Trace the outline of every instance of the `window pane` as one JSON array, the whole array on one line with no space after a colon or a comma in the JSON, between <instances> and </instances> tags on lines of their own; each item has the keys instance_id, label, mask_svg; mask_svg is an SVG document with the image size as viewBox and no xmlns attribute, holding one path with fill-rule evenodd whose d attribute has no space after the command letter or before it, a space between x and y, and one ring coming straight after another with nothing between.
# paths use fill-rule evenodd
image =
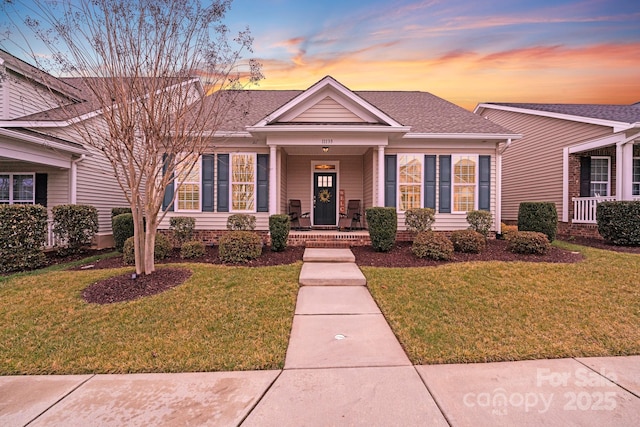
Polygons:
<instances>
[{"instance_id":1,"label":"window pane","mask_svg":"<svg viewBox=\"0 0 640 427\"><path fill-rule=\"evenodd\" d=\"M177 175L176 185L180 185L176 199L177 199L177 210L200 210L200 180L201 163L198 157L193 154L191 157L186 159L184 162L177 165ZM193 159L197 159L191 171L187 171Z\"/></svg>"},{"instance_id":2,"label":"window pane","mask_svg":"<svg viewBox=\"0 0 640 427\"><path fill-rule=\"evenodd\" d=\"M458 160L454 165L454 184L475 184L476 176L476 167L475 160L468 158L463 157Z\"/></svg>"},{"instance_id":3,"label":"window pane","mask_svg":"<svg viewBox=\"0 0 640 427\"><path fill-rule=\"evenodd\" d=\"M475 186L466 186L460 185L454 187L454 211L465 212L474 210L475 204Z\"/></svg>"},{"instance_id":4,"label":"window pane","mask_svg":"<svg viewBox=\"0 0 640 427\"><path fill-rule=\"evenodd\" d=\"M13 199L14 203L33 203L34 199L34 175L13 175Z\"/></svg>"},{"instance_id":5,"label":"window pane","mask_svg":"<svg viewBox=\"0 0 640 427\"><path fill-rule=\"evenodd\" d=\"M200 210L200 188L198 184L192 184L184 183L180 188L178 195L178 210Z\"/></svg>"},{"instance_id":6,"label":"window pane","mask_svg":"<svg viewBox=\"0 0 640 427\"><path fill-rule=\"evenodd\" d=\"M592 182L591 185L590 196L593 197L597 197L608 196L607 191L607 187L609 186L605 183L598 183Z\"/></svg>"},{"instance_id":7,"label":"window pane","mask_svg":"<svg viewBox=\"0 0 640 427\"><path fill-rule=\"evenodd\" d=\"M421 207L422 175L422 160L423 156L413 155L398 155L399 171L398 169L399 210L403 211Z\"/></svg>"},{"instance_id":8,"label":"window pane","mask_svg":"<svg viewBox=\"0 0 640 427\"><path fill-rule=\"evenodd\" d=\"M256 156L253 154L232 154L231 189L231 207L232 211L255 211L255 168Z\"/></svg>"},{"instance_id":9,"label":"window pane","mask_svg":"<svg viewBox=\"0 0 640 427\"><path fill-rule=\"evenodd\" d=\"M477 156L464 156L456 155L452 157L453 165L453 212L468 212L475 209L475 194L476 192Z\"/></svg>"},{"instance_id":10,"label":"window pane","mask_svg":"<svg viewBox=\"0 0 640 427\"><path fill-rule=\"evenodd\" d=\"M232 209L238 211L250 211L254 210L254 190L255 186L252 184L232 184L232 193L233 197L232 202Z\"/></svg>"},{"instance_id":11,"label":"window pane","mask_svg":"<svg viewBox=\"0 0 640 427\"><path fill-rule=\"evenodd\" d=\"M633 179L632 177L633 185L633 195L640 195L640 158L634 158L633 161Z\"/></svg>"},{"instance_id":12,"label":"window pane","mask_svg":"<svg viewBox=\"0 0 640 427\"><path fill-rule=\"evenodd\" d=\"M608 182L609 180L608 171L609 167L608 159L600 158L591 158L591 182Z\"/></svg>"},{"instance_id":13,"label":"window pane","mask_svg":"<svg viewBox=\"0 0 640 427\"><path fill-rule=\"evenodd\" d=\"M3 175L5 174L1 175L0 176L0 203L8 203L9 201L9 184L10 180L9 175Z\"/></svg>"}]
</instances>

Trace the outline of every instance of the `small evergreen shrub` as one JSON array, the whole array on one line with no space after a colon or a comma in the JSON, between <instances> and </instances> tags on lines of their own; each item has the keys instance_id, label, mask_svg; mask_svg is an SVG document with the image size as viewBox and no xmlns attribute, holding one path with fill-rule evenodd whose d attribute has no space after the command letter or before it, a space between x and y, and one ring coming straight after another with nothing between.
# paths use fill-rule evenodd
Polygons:
<instances>
[{"instance_id":1,"label":"small evergreen shrub","mask_svg":"<svg viewBox=\"0 0 640 427\"><path fill-rule=\"evenodd\" d=\"M523 202L519 204L518 219L518 231L531 231L540 232L546 235L550 243L555 239L557 231L557 226L558 218L555 203L551 202Z\"/></svg>"},{"instance_id":2,"label":"small evergreen shrub","mask_svg":"<svg viewBox=\"0 0 640 427\"><path fill-rule=\"evenodd\" d=\"M616 245L629 246L636 246L640 245L640 201L612 201L610 202L602 202L597 205L596 212L598 231L604 239Z\"/></svg>"},{"instance_id":3,"label":"small evergreen shrub","mask_svg":"<svg viewBox=\"0 0 640 427\"><path fill-rule=\"evenodd\" d=\"M469 253L480 253L486 248L486 238L480 232L469 229L467 230L457 230L452 233L450 239L456 252Z\"/></svg>"},{"instance_id":4,"label":"small evergreen shrub","mask_svg":"<svg viewBox=\"0 0 640 427\"><path fill-rule=\"evenodd\" d=\"M167 237L157 232L155 239L154 250L154 260L157 261L164 259L170 254L173 248L171 243ZM130 237L125 242L123 246L123 262L126 264L135 264L134 237Z\"/></svg>"},{"instance_id":5,"label":"small evergreen shrub","mask_svg":"<svg viewBox=\"0 0 640 427\"><path fill-rule=\"evenodd\" d=\"M503 237L505 240L510 238L510 236L514 233L518 231L518 227L515 225L508 225L504 223L501 223L501 233Z\"/></svg>"},{"instance_id":6,"label":"small evergreen shrub","mask_svg":"<svg viewBox=\"0 0 640 427\"><path fill-rule=\"evenodd\" d=\"M126 240L134 235L134 228L133 215L130 213L123 213L112 217L112 227L115 249L120 252L123 252L124 244Z\"/></svg>"},{"instance_id":7,"label":"small evergreen shrub","mask_svg":"<svg viewBox=\"0 0 640 427\"><path fill-rule=\"evenodd\" d=\"M513 233L508 240L507 249L512 252L520 254L537 254L542 255L547 253L550 248L550 244L545 234L539 232L523 231L518 231Z\"/></svg>"},{"instance_id":8,"label":"small evergreen shrub","mask_svg":"<svg viewBox=\"0 0 640 427\"><path fill-rule=\"evenodd\" d=\"M290 219L288 215L284 214L278 214L269 216L269 227L271 239L271 250L276 252L283 251L287 246L287 242L290 229Z\"/></svg>"},{"instance_id":9,"label":"small evergreen shrub","mask_svg":"<svg viewBox=\"0 0 640 427\"><path fill-rule=\"evenodd\" d=\"M424 231L417 234L414 239L412 246L412 253L420 258L427 258L435 260L450 260L454 251L453 243L443 234L431 231Z\"/></svg>"},{"instance_id":10,"label":"small evergreen shrub","mask_svg":"<svg viewBox=\"0 0 640 427\"><path fill-rule=\"evenodd\" d=\"M177 217L171 217L169 221L170 225L169 229L173 232L173 236L179 246L188 241L192 241L196 222L194 217L187 217L179 216Z\"/></svg>"},{"instance_id":11,"label":"small evergreen shrub","mask_svg":"<svg viewBox=\"0 0 640 427\"><path fill-rule=\"evenodd\" d=\"M112 218L122 214L128 213L131 214L132 212L131 208L129 207L113 207L111 211L111 216Z\"/></svg>"},{"instance_id":12,"label":"small evergreen shrub","mask_svg":"<svg viewBox=\"0 0 640 427\"><path fill-rule=\"evenodd\" d=\"M467 213L466 219L470 226L469 228L474 231L479 233L486 238L488 237L493 221L493 218L491 212L483 210L474 210Z\"/></svg>"},{"instance_id":13,"label":"small evergreen shrub","mask_svg":"<svg viewBox=\"0 0 640 427\"><path fill-rule=\"evenodd\" d=\"M369 233L371 240L373 249L378 252L387 252L391 250L395 243L397 228L397 214L395 208L389 207L371 207L366 209L366 218L369 228Z\"/></svg>"},{"instance_id":14,"label":"small evergreen shrub","mask_svg":"<svg viewBox=\"0 0 640 427\"><path fill-rule=\"evenodd\" d=\"M249 231L232 231L223 235L219 241L219 257L223 262L236 263L243 263L261 256L263 241L257 233Z\"/></svg>"},{"instance_id":15,"label":"small evergreen shrub","mask_svg":"<svg viewBox=\"0 0 640 427\"><path fill-rule=\"evenodd\" d=\"M180 254L181 258L185 259L189 259L198 258L204 256L206 252L204 243L200 241L188 241L182 244Z\"/></svg>"},{"instance_id":16,"label":"small evergreen shrub","mask_svg":"<svg viewBox=\"0 0 640 427\"><path fill-rule=\"evenodd\" d=\"M7 272L37 268L43 265L46 261L43 250L47 237L47 211L45 207L38 205L0 205L0 272Z\"/></svg>"},{"instance_id":17,"label":"small evergreen shrub","mask_svg":"<svg viewBox=\"0 0 640 427\"><path fill-rule=\"evenodd\" d=\"M408 231L417 233L418 232L426 231L431 230L432 225L435 220L435 210L430 208L417 208L405 211L405 225Z\"/></svg>"},{"instance_id":18,"label":"small evergreen shrub","mask_svg":"<svg viewBox=\"0 0 640 427\"><path fill-rule=\"evenodd\" d=\"M95 207L87 205L77 205L67 204L65 205L59 205L52 208L53 220L53 232L64 244L62 252L73 253L79 252L82 248L90 245L94 236L98 230L98 213Z\"/></svg>"},{"instance_id":19,"label":"small evergreen shrub","mask_svg":"<svg viewBox=\"0 0 640 427\"><path fill-rule=\"evenodd\" d=\"M256 222L256 218L254 215L244 214L233 214L228 217L227 222L227 229L234 231L251 231L255 230Z\"/></svg>"}]
</instances>

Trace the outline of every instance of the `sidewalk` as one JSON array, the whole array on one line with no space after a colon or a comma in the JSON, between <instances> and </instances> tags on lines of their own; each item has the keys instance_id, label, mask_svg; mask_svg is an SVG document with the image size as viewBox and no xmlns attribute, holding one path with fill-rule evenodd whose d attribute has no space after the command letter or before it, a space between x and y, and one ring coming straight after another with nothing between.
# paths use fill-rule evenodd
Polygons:
<instances>
[{"instance_id":1,"label":"sidewalk","mask_svg":"<svg viewBox=\"0 0 640 427\"><path fill-rule=\"evenodd\" d=\"M474 364L412 366L367 289L364 277L355 264L350 250L306 250L300 278L301 284L284 369L280 371L227 372L162 374L98 375L0 377L0 426L87 426L160 425L325 426L329 425L404 426L536 426L540 425L623 426L640 426L640 356L543 360Z\"/></svg>"}]
</instances>

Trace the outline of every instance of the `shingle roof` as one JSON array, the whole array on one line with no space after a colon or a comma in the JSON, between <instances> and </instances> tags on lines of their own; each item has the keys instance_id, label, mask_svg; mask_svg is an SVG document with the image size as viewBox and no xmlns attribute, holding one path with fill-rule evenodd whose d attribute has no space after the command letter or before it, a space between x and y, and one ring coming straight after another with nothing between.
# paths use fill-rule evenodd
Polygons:
<instances>
[{"instance_id":1,"label":"shingle roof","mask_svg":"<svg viewBox=\"0 0 640 427\"><path fill-rule=\"evenodd\" d=\"M590 104L551 104L529 103L499 103L493 102L485 104L492 105L497 105L516 108L547 112L589 118L607 120L626 123L633 123L640 122L640 102L634 104L628 105Z\"/></svg>"}]
</instances>

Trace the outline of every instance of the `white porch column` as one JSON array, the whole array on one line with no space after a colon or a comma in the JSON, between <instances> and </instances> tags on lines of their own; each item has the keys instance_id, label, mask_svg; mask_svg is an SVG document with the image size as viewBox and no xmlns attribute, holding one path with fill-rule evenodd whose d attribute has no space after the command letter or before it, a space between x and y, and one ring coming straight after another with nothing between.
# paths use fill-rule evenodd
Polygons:
<instances>
[{"instance_id":1,"label":"white porch column","mask_svg":"<svg viewBox=\"0 0 640 427\"><path fill-rule=\"evenodd\" d=\"M621 192L622 200L632 200L632 193L633 171L633 142L628 142L622 146L622 168Z\"/></svg>"},{"instance_id":2,"label":"white porch column","mask_svg":"<svg viewBox=\"0 0 640 427\"><path fill-rule=\"evenodd\" d=\"M385 176L384 172L385 168L384 161L384 155L385 151L384 146L378 146L378 194L376 206L382 207L385 206Z\"/></svg>"},{"instance_id":3,"label":"white porch column","mask_svg":"<svg viewBox=\"0 0 640 427\"><path fill-rule=\"evenodd\" d=\"M277 146L270 146L269 165L269 215L273 215L278 213L277 210L278 203L277 196L278 181L277 178Z\"/></svg>"}]
</instances>

